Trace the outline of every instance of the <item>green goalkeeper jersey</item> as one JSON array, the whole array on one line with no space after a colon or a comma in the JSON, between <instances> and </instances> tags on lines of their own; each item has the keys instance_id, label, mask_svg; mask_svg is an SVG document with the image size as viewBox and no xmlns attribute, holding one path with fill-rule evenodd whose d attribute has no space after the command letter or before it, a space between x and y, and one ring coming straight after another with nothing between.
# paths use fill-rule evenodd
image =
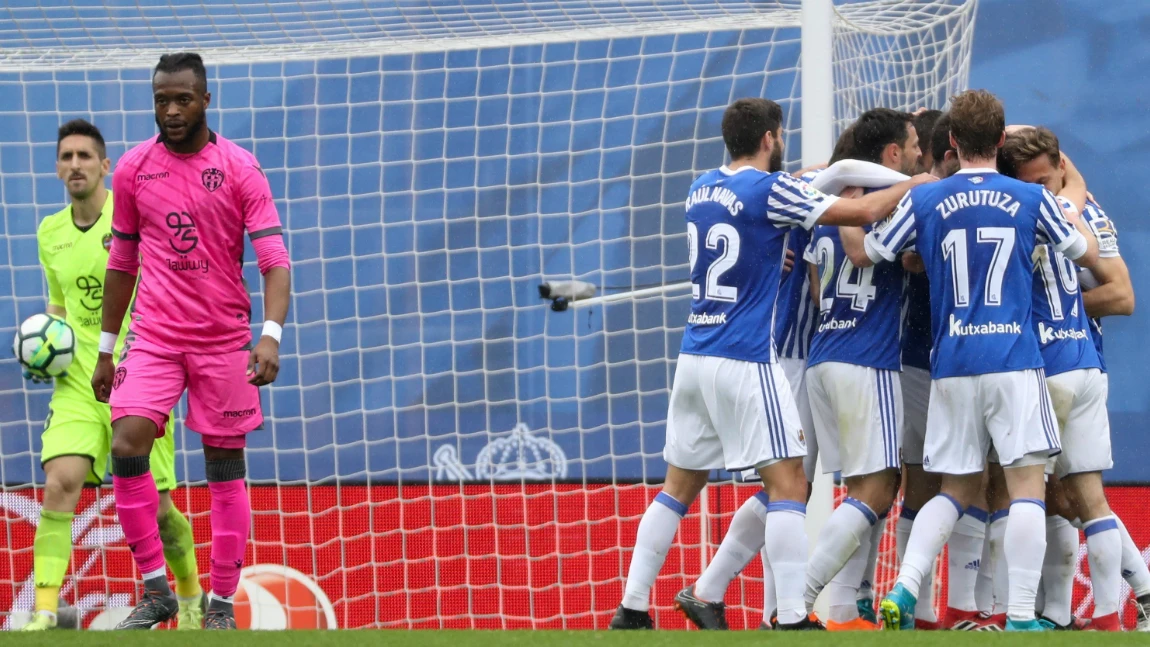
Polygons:
<instances>
[{"instance_id":1,"label":"green goalkeeper jersey","mask_svg":"<svg viewBox=\"0 0 1150 647\"><path fill-rule=\"evenodd\" d=\"M103 286L112 238L111 232L113 204L112 192L109 191L99 219L88 230L80 230L73 221L71 205L44 219L40 224L37 234L40 261L46 276L49 294L49 304L66 308L66 322L72 327L75 337L75 351L74 360L65 377L57 381L58 388L73 389L95 401L90 384L97 358L101 328ZM129 317L125 317L113 357L118 357L128 326Z\"/></svg>"}]
</instances>

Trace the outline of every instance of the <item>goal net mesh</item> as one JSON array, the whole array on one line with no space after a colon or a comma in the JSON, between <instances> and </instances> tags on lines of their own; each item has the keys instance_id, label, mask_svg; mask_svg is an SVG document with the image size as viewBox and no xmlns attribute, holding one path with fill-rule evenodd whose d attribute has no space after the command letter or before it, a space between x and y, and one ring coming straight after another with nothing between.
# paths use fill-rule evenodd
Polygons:
<instances>
[{"instance_id":1,"label":"goal net mesh","mask_svg":"<svg viewBox=\"0 0 1150 647\"><path fill-rule=\"evenodd\" d=\"M254 626L603 628L618 602L638 520L665 473L661 453L668 393L688 305L685 294L665 291L565 313L551 313L536 291L541 280L576 278L595 284L606 294L674 284L688 277L682 200L694 176L725 161L719 126L724 108L737 97L775 98L784 108L788 169L795 170L801 145L800 0L558 0L530 2L464 0L457 3L246 0L93 3L16 0L0 9L0 333L11 338L19 321L45 309L45 283L36 256L35 227L67 201L54 169L56 127L79 116L102 128L112 160L155 133L149 78L160 53L187 49L202 52L209 69L210 126L258 156L276 197L293 263L293 295L278 381L262 393L267 428L250 436L248 455L254 525L243 585L241 622ZM976 0L874 0L836 5L833 33L835 132L870 107L939 108L966 85ZM51 389L23 382L13 359L0 359L0 493L6 528L0 535L0 612L29 610L32 600L32 542L44 476L37 457ZM89 622L133 599L136 576L114 516L110 488L84 492L74 532L77 547L62 596ZM659 627L684 626L670 607L672 593L699 574L749 488L726 483L692 508L655 589L653 610ZM188 511L196 531L202 573L207 573L207 500L199 438L178 427L176 505ZM754 563L727 597L733 626L757 626L762 583ZM894 574L893 541L886 541L879 588ZM250 286L262 285L253 262L244 269Z\"/></svg>"}]
</instances>

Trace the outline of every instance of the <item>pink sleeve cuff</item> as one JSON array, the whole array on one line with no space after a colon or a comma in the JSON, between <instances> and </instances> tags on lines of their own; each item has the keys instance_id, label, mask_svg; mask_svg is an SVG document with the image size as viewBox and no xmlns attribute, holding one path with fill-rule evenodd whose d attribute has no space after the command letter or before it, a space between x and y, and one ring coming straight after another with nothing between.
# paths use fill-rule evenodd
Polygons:
<instances>
[{"instance_id":1,"label":"pink sleeve cuff","mask_svg":"<svg viewBox=\"0 0 1150 647\"><path fill-rule=\"evenodd\" d=\"M263 235L261 236L252 236L252 246L256 253L260 274L265 274L274 267L282 267L290 270L290 259L281 235Z\"/></svg>"},{"instance_id":2,"label":"pink sleeve cuff","mask_svg":"<svg viewBox=\"0 0 1150 647\"><path fill-rule=\"evenodd\" d=\"M107 267L109 269L124 272L133 275L137 275L140 263L138 250L139 240L126 240L120 237L114 236L112 240Z\"/></svg>"}]
</instances>

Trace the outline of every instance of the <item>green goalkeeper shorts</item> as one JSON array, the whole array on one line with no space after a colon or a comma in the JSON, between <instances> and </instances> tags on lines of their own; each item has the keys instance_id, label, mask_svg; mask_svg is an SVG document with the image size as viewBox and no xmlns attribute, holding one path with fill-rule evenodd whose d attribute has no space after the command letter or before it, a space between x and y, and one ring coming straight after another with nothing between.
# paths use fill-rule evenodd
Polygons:
<instances>
[{"instance_id":1,"label":"green goalkeeper shorts","mask_svg":"<svg viewBox=\"0 0 1150 647\"><path fill-rule=\"evenodd\" d=\"M42 438L41 465L59 456L85 456L91 461L91 470L86 480L90 484L103 483L107 472L112 435L110 406L95 400L91 393L83 393L59 382L51 400ZM166 433L154 442L150 457L150 466L158 491L167 491L176 487L174 441L174 415L168 417Z\"/></svg>"}]
</instances>

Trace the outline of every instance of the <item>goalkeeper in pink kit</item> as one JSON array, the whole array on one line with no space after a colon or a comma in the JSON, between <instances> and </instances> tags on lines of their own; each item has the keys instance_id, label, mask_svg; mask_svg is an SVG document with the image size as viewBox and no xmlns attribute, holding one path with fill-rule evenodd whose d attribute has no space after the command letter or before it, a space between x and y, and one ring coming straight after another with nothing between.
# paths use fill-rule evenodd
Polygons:
<instances>
[{"instance_id":1,"label":"goalkeeper in pink kit","mask_svg":"<svg viewBox=\"0 0 1150 647\"><path fill-rule=\"evenodd\" d=\"M273 382L278 371L278 346L290 299L289 262L269 185L253 155L208 129L205 114L210 101L203 61L197 53L163 55L154 71L152 85L156 121L161 134L124 154L114 173L113 240L105 279L100 354L91 382L97 398L111 403L113 432L111 458L117 514L127 542L144 579L145 593L119 629L146 629L174 617L179 606L167 580L156 516L158 500L148 458L154 439L163 434L168 413L188 390L187 427L201 434L211 505L211 595L204 623L206 629L235 629L232 599L237 587L250 528L250 505L245 485L245 435L263 426L258 387ZM265 326L253 350L250 327L251 302L242 277L243 234L250 237L264 281ZM114 367L111 352L140 273L140 279L121 361Z\"/></svg>"}]
</instances>

